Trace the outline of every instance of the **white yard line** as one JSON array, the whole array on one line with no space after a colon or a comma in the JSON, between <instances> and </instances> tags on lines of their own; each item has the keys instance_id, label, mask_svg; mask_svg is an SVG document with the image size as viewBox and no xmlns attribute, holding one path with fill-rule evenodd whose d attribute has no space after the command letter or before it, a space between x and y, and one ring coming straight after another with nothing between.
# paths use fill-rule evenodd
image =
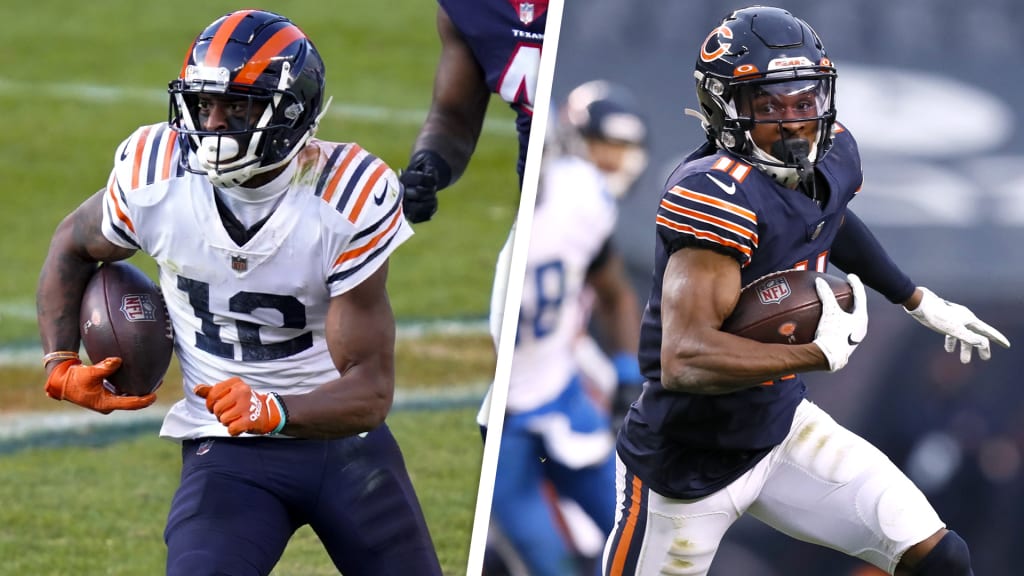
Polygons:
<instances>
[{"instance_id":1,"label":"white yard line","mask_svg":"<svg viewBox=\"0 0 1024 576\"><path fill-rule=\"evenodd\" d=\"M55 433L102 429L127 428L142 426L158 428L169 406L158 405L138 412L119 411L104 415L82 409L63 409L56 411L17 412L0 414L0 449L4 442L24 440ZM393 410L439 410L460 407L475 407L480 403L489 383L476 384L450 386L443 389L396 391Z\"/></svg>"},{"instance_id":2,"label":"white yard line","mask_svg":"<svg viewBox=\"0 0 1024 576\"><path fill-rule=\"evenodd\" d=\"M162 105L162 110L166 110L168 96L165 90L113 85L101 85L86 83L48 82L30 82L0 77L0 96L9 95L21 97L42 98L101 104L119 103L129 101ZM343 102L335 100L328 111L327 116L342 119L353 119L407 126L416 126L421 124L426 116L426 110L403 109ZM487 133L510 135L515 135L514 124L510 119L485 120L483 130Z\"/></svg>"}]
</instances>

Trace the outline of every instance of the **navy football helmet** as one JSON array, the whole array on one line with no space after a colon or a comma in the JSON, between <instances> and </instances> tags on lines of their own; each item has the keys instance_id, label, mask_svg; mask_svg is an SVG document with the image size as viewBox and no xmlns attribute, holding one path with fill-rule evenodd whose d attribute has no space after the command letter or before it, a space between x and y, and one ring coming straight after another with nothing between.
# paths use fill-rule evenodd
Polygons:
<instances>
[{"instance_id":1,"label":"navy football helmet","mask_svg":"<svg viewBox=\"0 0 1024 576\"><path fill-rule=\"evenodd\" d=\"M604 80L594 80L579 85L570 92L561 111L561 143L568 152L578 155L593 162L605 175L609 190L616 197L622 197L647 165L648 125L631 92L624 87ZM619 147L620 152L599 154L592 146L595 141Z\"/></svg>"},{"instance_id":2,"label":"navy football helmet","mask_svg":"<svg viewBox=\"0 0 1024 576\"><path fill-rule=\"evenodd\" d=\"M695 70L696 89L701 111L686 111L699 117L710 141L740 157L759 166L780 182L790 184L826 155L831 146L836 114L834 101L836 72L818 35L808 24L779 8L754 6L732 12L707 36L700 48ZM783 138L768 150L761 149L753 141L750 132L756 125L775 124ZM786 138L787 125L817 121L816 135L812 141L796 138ZM803 98L803 107L795 113L780 112L773 102L783 98Z\"/></svg>"},{"instance_id":3,"label":"navy football helmet","mask_svg":"<svg viewBox=\"0 0 1024 576\"><path fill-rule=\"evenodd\" d=\"M178 78L170 82L170 124L179 134L182 162L189 171L206 174L217 187L237 187L255 175L275 169L288 163L314 134L324 110L325 67L318 51L302 31L284 16L260 10L239 10L219 18L198 35L189 49ZM235 103L245 103L249 112L241 118L229 119L227 130L215 131L205 130L199 116L203 113L200 94L230 98ZM192 150L197 166L189 160L185 150Z\"/></svg>"}]
</instances>

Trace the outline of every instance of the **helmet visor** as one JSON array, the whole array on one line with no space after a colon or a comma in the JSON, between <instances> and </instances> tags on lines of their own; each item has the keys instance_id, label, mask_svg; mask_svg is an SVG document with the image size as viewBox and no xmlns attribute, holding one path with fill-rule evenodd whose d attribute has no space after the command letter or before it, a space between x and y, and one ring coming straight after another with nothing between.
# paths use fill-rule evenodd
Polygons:
<instances>
[{"instance_id":1,"label":"helmet visor","mask_svg":"<svg viewBox=\"0 0 1024 576\"><path fill-rule=\"evenodd\" d=\"M737 111L741 117L746 117L755 122L784 122L791 121L800 122L820 119L828 114L832 108L831 97L831 78L815 78L766 83L753 83L739 87L736 100Z\"/></svg>"}]
</instances>

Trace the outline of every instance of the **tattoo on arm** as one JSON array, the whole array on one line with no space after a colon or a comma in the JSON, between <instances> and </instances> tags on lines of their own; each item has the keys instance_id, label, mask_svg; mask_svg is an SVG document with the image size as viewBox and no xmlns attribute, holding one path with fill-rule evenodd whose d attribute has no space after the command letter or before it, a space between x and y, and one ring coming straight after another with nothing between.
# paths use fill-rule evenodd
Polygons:
<instances>
[{"instance_id":1,"label":"tattoo on arm","mask_svg":"<svg viewBox=\"0 0 1024 576\"><path fill-rule=\"evenodd\" d=\"M54 234L40 274L36 297L38 322L43 347L46 352L57 350L77 351L79 347L79 310L85 286L100 261L115 261L130 257L135 251L120 247L106 240L101 231L103 205L102 190L87 200L59 224Z\"/></svg>"}]
</instances>

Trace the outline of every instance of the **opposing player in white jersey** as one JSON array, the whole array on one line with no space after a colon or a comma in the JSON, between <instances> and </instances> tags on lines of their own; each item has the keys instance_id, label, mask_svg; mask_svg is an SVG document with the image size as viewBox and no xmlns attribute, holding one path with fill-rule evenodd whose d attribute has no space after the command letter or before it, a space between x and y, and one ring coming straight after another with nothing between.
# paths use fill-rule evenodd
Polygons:
<instances>
[{"instance_id":1,"label":"opposing player in white jersey","mask_svg":"<svg viewBox=\"0 0 1024 576\"><path fill-rule=\"evenodd\" d=\"M121 365L116 357L85 367L73 356L79 345L76 316L83 288L97 262L122 260L141 250L155 259L175 334L175 348L183 373L185 396L167 415L160 435L182 442L183 472L166 524L167 574L269 574L296 528L308 524L317 533L338 569L347 575L440 574L439 564L400 452L384 420L392 403L394 384L394 321L386 290L388 255L412 234L403 216L397 178L385 163L357 145L320 141L313 137L323 111L324 65L312 42L288 18L267 12L243 9L213 21L192 43L177 79L172 82L170 122L141 127L118 147L108 184L67 217L57 229L40 278L38 300L49 395L96 410L139 409L156 399L114 396L102 387L103 379Z\"/></svg>"},{"instance_id":2,"label":"opposing player in white jersey","mask_svg":"<svg viewBox=\"0 0 1024 576\"><path fill-rule=\"evenodd\" d=\"M612 526L615 508L608 488L614 484L613 437L607 413L591 398L582 380L574 349L585 332L590 310L583 293L593 289L595 305L613 354L632 359L632 373L640 374L635 360L641 316L637 298L624 274L622 262L610 243L617 216L616 196L610 192L608 174L599 169L592 152L616 149L626 152L644 147L646 127L641 117L603 83L587 84L574 90L566 107L572 140L580 142L575 154L545 158L533 220L519 321L492 505L493 518L533 576L585 573L575 557L572 544L556 525L553 503L545 486L552 486L559 497L574 500L606 537Z\"/></svg>"}]
</instances>

